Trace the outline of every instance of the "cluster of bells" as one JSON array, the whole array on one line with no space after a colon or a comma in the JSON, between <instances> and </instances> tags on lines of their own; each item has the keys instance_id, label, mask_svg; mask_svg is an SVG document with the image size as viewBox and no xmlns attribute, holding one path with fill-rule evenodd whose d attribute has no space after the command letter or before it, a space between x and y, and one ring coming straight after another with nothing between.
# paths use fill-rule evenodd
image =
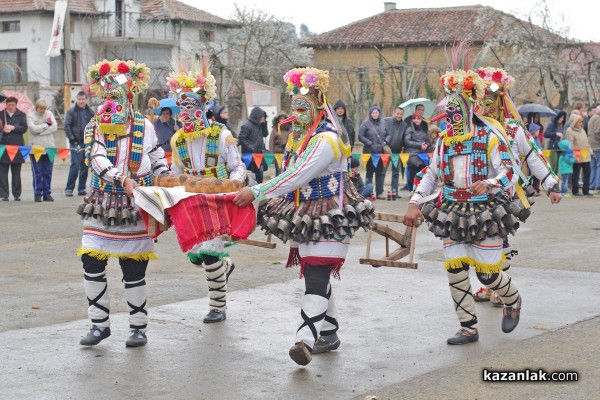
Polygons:
<instances>
[{"instance_id":1,"label":"cluster of bells","mask_svg":"<svg viewBox=\"0 0 600 400\"><path fill-rule=\"evenodd\" d=\"M261 212L258 220L261 225L261 229L274 235L285 243L290 240L300 243L304 243L326 239L341 239L346 236L353 237L355 232L361 227L366 231L371 228L374 217L374 207L370 201L359 201L354 205L347 204L340 208L332 208L324 214L312 216L304 212L305 208L296 210L293 201L287 199L283 208L279 213Z\"/></svg>"},{"instance_id":2,"label":"cluster of bells","mask_svg":"<svg viewBox=\"0 0 600 400\"><path fill-rule=\"evenodd\" d=\"M101 221L106 226L110 226L134 224L139 221L141 217L138 210L134 209L131 199L126 194L107 194L107 198L104 202L104 193L96 192L92 192L92 195L84 197L84 203L79 205L76 212L80 215L82 219L86 219L93 218Z\"/></svg>"},{"instance_id":3,"label":"cluster of bells","mask_svg":"<svg viewBox=\"0 0 600 400\"><path fill-rule=\"evenodd\" d=\"M487 237L504 236L515 233L519 228L521 222L525 222L531 213L530 209L525 207L521 200L517 198L509 201L504 196L492 200L485 204L460 203L444 201L439 209L434 202L424 203L421 209L426 221L429 225L429 229L436 237L449 238L455 241L470 242L483 240ZM527 190L529 203L533 205L534 201L532 195L534 190Z\"/></svg>"}]
</instances>

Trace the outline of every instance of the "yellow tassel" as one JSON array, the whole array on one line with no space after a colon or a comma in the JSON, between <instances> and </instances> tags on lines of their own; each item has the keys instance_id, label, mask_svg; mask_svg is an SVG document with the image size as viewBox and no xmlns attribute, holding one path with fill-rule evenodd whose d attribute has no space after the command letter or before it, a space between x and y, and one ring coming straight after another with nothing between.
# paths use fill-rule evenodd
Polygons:
<instances>
[{"instance_id":1,"label":"yellow tassel","mask_svg":"<svg viewBox=\"0 0 600 400\"><path fill-rule=\"evenodd\" d=\"M117 253L109 252L93 249L88 249L78 248L77 255L80 256L85 254L91 257L95 258L99 260L107 260L111 257L118 258L123 258L132 259L138 261L154 260L158 259L154 252L148 252L132 254Z\"/></svg>"},{"instance_id":2,"label":"yellow tassel","mask_svg":"<svg viewBox=\"0 0 600 400\"><path fill-rule=\"evenodd\" d=\"M232 135L228 135L226 138L226 146L228 146L232 144L237 146L238 142L236 138Z\"/></svg>"},{"instance_id":3,"label":"yellow tassel","mask_svg":"<svg viewBox=\"0 0 600 400\"><path fill-rule=\"evenodd\" d=\"M127 127L125 124L112 124L100 123L99 126L99 132L102 134L111 134L119 136L123 136L126 135L126 131Z\"/></svg>"},{"instance_id":4,"label":"yellow tassel","mask_svg":"<svg viewBox=\"0 0 600 400\"><path fill-rule=\"evenodd\" d=\"M483 263L474 259L470 257L462 257L450 259L445 261L444 266L446 270L463 268L464 264L466 264L474 267L477 272L486 274L490 274L499 273L502 269L502 265L505 259L504 253L502 254L501 259L498 263L491 264Z\"/></svg>"},{"instance_id":5,"label":"yellow tassel","mask_svg":"<svg viewBox=\"0 0 600 400\"><path fill-rule=\"evenodd\" d=\"M445 136L440 136L443 140L445 145L449 146L453 144L462 142L466 140L470 140L473 136L473 132L457 136L449 136L443 135Z\"/></svg>"}]
</instances>

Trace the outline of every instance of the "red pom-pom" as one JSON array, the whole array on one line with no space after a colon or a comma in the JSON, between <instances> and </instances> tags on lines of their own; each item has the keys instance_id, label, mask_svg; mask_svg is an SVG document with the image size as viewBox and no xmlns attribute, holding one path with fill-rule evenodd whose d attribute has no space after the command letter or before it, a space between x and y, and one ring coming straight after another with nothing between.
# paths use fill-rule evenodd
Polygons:
<instances>
[{"instance_id":1,"label":"red pom-pom","mask_svg":"<svg viewBox=\"0 0 600 400\"><path fill-rule=\"evenodd\" d=\"M118 71L121 73L128 73L130 72L130 68L129 67L126 63L122 62L118 64Z\"/></svg>"},{"instance_id":2,"label":"red pom-pom","mask_svg":"<svg viewBox=\"0 0 600 400\"><path fill-rule=\"evenodd\" d=\"M109 64L107 63L105 63L100 66L99 71L100 75L104 76L105 75L109 73L111 69Z\"/></svg>"},{"instance_id":3,"label":"red pom-pom","mask_svg":"<svg viewBox=\"0 0 600 400\"><path fill-rule=\"evenodd\" d=\"M501 83L503 75L501 71L495 71L492 75L492 80L495 82Z\"/></svg>"},{"instance_id":4,"label":"red pom-pom","mask_svg":"<svg viewBox=\"0 0 600 400\"><path fill-rule=\"evenodd\" d=\"M128 94L127 92L127 97L131 100L133 98L133 94L129 92Z\"/></svg>"},{"instance_id":5,"label":"red pom-pom","mask_svg":"<svg viewBox=\"0 0 600 400\"><path fill-rule=\"evenodd\" d=\"M206 101L205 97L201 97L201 99L200 99L202 103L206 102Z\"/></svg>"}]
</instances>

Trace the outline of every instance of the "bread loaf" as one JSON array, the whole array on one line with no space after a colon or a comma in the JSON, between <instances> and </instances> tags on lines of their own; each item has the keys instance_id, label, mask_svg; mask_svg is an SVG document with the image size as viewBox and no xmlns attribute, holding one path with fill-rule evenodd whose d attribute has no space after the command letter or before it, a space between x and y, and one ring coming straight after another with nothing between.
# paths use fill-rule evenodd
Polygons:
<instances>
[{"instance_id":1,"label":"bread loaf","mask_svg":"<svg viewBox=\"0 0 600 400\"><path fill-rule=\"evenodd\" d=\"M161 187L170 188L178 186L185 186L185 191L195 193L224 193L235 192L242 188L243 185L241 181L237 180L224 179L224 180L211 177L180 174L175 174L171 175L162 175L155 178L155 185Z\"/></svg>"},{"instance_id":2,"label":"bread loaf","mask_svg":"<svg viewBox=\"0 0 600 400\"><path fill-rule=\"evenodd\" d=\"M172 187L180 186L184 186L186 181L193 176L182 174L173 174L171 175L162 175L155 177L154 182L155 186L171 188Z\"/></svg>"}]
</instances>

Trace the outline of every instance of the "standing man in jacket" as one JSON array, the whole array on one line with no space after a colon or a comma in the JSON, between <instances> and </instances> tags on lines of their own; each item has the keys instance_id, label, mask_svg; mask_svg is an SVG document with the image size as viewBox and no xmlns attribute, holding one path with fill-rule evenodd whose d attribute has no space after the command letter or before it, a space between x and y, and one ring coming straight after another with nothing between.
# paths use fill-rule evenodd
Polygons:
<instances>
[{"instance_id":1,"label":"standing man in jacket","mask_svg":"<svg viewBox=\"0 0 600 400\"><path fill-rule=\"evenodd\" d=\"M269 134L266 121L266 112L258 107L254 107L252 110L248 119L242 126L238 138L241 148L242 153L264 153L265 147L264 140ZM262 183L263 179L263 173L262 166L257 167L254 162L251 162L248 170L253 172L255 175L257 183Z\"/></svg>"},{"instance_id":2,"label":"standing man in jacket","mask_svg":"<svg viewBox=\"0 0 600 400\"><path fill-rule=\"evenodd\" d=\"M388 143L393 154L394 153L401 153L404 146L407 123L403 121L404 109L398 106L391 117L387 117L383 119L384 124L387 130L389 139ZM401 198L398 195L399 177L399 173L403 165L399 159L397 166L392 163L392 180L391 184L393 195L397 198Z\"/></svg>"},{"instance_id":3,"label":"standing man in jacket","mask_svg":"<svg viewBox=\"0 0 600 400\"><path fill-rule=\"evenodd\" d=\"M6 100L6 108L0 112L0 131L1 135L0 144L21 146L25 145L23 136L27 130L27 118L25 114L17 108L17 98L9 96ZM2 201L8 201L9 193L9 185L8 176L9 168L11 171L12 181L11 183L13 196L15 201L20 201L21 191L21 167L24 160L20 152L17 152L12 162L6 150L0 159L0 197Z\"/></svg>"},{"instance_id":4,"label":"standing man in jacket","mask_svg":"<svg viewBox=\"0 0 600 400\"><path fill-rule=\"evenodd\" d=\"M334 110L336 114L339 118L344 126L348 135L351 147L354 147L355 137L355 129L351 119L348 117L345 103L341 100L338 100L334 106Z\"/></svg>"},{"instance_id":5,"label":"standing man in jacket","mask_svg":"<svg viewBox=\"0 0 600 400\"><path fill-rule=\"evenodd\" d=\"M65 133L69 141L70 149L71 163L65 191L65 195L69 197L73 196L73 193L77 179L79 178L78 190L78 194L82 196L86 195L86 184L88 173L88 168L85 164L84 159L84 128L94 115L93 111L87 104L87 96L85 92L81 91L77 95L76 104L68 110L65 116L64 127Z\"/></svg>"},{"instance_id":6,"label":"standing man in jacket","mask_svg":"<svg viewBox=\"0 0 600 400\"><path fill-rule=\"evenodd\" d=\"M372 105L369 110L369 118L361 123L359 130L359 141L364 144L363 153L374 154L379 154L384 153L385 146L387 146L388 133L386 128L381 119L381 108L377 105ZM386 198L383 194L384 188L385 170L381 161L375 165L372 157L366 165L366 184L373 183L373 175L375 175L375 186L377 199L381 199L385 200Z\"/></svg>"}]
</instances>

